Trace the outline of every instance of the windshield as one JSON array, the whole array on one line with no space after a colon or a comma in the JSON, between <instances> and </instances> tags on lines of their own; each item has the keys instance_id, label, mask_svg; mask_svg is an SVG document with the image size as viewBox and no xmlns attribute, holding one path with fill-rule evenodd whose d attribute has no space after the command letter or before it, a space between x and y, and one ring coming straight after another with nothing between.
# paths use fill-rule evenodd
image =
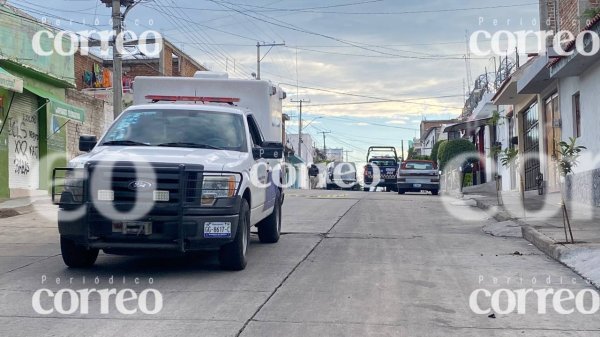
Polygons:
<instances>
[{"instance_id":1,"label":"windshield","mask_svg":"<svg viewBox=\"0 0 600 337\"><path fill-rule=\"evenodd\" d=\"M381 167L386 166L395 166L396 164L397 163L393 160L371 160L370 163Z\"/></svg>"},{"instance_id":2,"label":"windshield","mask_svg":"<svg viewBox=\"0 0 600 337\"><path fill-rule=\"evenodd\" d=\"M409 170L433 170L433 165L432 163L416 162L408 162L405 164L405 168Z\"/></svg>"},{"instance_id":3,"label":"windshield","mask_svg":"<svg viewBox=\"0 0 600 337\"><path fill-rule=\"evenodd\" d=\"M229 150L243 152L247 151L246 134L242 115L227 113L188 110L155 109L151 110L141 110L127 111L113 124L100 144L105 145L138 146L154 146L204 148Z\"/></svg>"}]
</instances>

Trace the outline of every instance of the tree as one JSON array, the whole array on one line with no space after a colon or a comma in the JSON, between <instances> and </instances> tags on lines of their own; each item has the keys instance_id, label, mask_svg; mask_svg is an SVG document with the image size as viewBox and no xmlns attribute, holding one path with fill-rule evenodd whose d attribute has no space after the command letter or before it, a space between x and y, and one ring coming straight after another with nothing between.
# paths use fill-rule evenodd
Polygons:
<instances>
[{"instance_id":1,"label":"tree","mask_svg":"<svg viewBox=\"0 0 600 337\"><path fill-rule=\"evenodd\" d=\"M570 137L568 143L563 141L559 143L560 147L559 154L560 152L560 157L558 160L558 169L561 176L565 178L569 175L573 173L573 169L579 164L578 160L582 151L588 148L582 146L578 146L576 138ZM567 228L570 235L571 243L575 243L573 235L568 212L565 201L564 193L564 189L561 185L561 206L563 213L563 225L565 233L566 242L569 243L569 237L567 237Z\"/></svg>"},{"instance_id":2,"label":"tree","mask_svg":"<svg viewBox=\"0 0 600 337\"><path fill-rule=\"evenodd\" d=\"M445 155L446 148L448 143L448 141L444 141L439 145L437 154L435 159L436 159L440 168L442 167L441 164L441 157L442 159Z\"/></svg>"},{"instance_id":3,"label":"tree","mask_svg":"<svg viewBox=\"0 0 600 337\"><path fill-rule=\"evenodd\" d=\"M435 161L433 162L438 162L438 157L439 149L442 144L446 142L446 140L441 140L437 142L436 142L433 147L432 149L431 156L431 160Z\"/></svg>"},{"instance_id":4,"label":"tree","mask_svg":"<svg viewBox=\"0 0 600 337\"><path fill-rule=\"evenodd\" d=\"M509 147L498 153L498 155L501 165L509 170L510 172L517 167L518 163L518 149ZM500 200L499 189L499 183L497 183L497 192L498 204L501 204Z\"/></svg>"},{"instance_id":5,"label":"tree","mask_svg":"<svg viewBox=\"0 0 600 337\"><path fill-rule=\"evenodd\" d=\"M475 145L471 142L467 140L463 139L458 139L454 140L451 140L442 145L443 152L438 151L439 164L442 169L446 168L446 165L455 158L461 155L471 153L476 155L476 150ZM473 162L475 158L473 155L472 158L468 158L467 162ZM466 163L460 163L461 166Z\"/></svg>"},{"instance_id":6,"label":"tree","mask_svg":"<svg viewBox=\"0 0 600 337\"><path fill-rule=\"evenodd\" d=\"M424 155L418 155L415 150L414 147L410 147L407 156L407 160L430 160L430 156Z\"/></svg>"},{"instance_id":7,"label":"tree","mask_svg":"<svg viewBox=\"0 0 600 337\"><path fill-rule=\"evenodd\" d=\"M325 153L321 150L317 148L315 148L315 155L314 162L317 163L322 163L327 162L327 159Z\"/></svg>"}]
</instances>

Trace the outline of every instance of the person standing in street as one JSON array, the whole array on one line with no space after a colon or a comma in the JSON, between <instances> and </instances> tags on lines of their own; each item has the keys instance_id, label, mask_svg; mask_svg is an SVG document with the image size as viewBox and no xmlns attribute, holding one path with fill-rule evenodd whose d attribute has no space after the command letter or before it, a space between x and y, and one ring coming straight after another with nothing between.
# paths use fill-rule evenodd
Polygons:
<instances>
[{"instance_id":1,"label":"person standing in street","mask_svg":"<svg viewBox=\"0 0 600 337\"><path fill-rule=\"evenodd\" d=\"M319 171L318 167L313 163L314 164L311 164L308 171L309 171L310 189L316 189L317 187Z\"/></svg>"}]
</instances>

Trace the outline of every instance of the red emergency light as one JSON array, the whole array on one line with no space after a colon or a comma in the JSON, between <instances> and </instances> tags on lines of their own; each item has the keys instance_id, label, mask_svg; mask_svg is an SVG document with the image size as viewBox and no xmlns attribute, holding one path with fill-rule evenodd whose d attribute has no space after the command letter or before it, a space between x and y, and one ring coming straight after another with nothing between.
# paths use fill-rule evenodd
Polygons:
<instances>
[{"instance_id":1,"label":"red emergency light","mask_svg":"<svg viewBox=\"0 0 600 337\"><path fill-rule=\"evenodd\" d=\"M210 97L188 96L179 96L157 95L148 95L144 97L153 102L165 101L174 102L180 101L185 102L200 102L207 103L205 102L214 103L225 103L232 104L240 101L240 98L222 97Z\"/></svg>"}]
</instances>

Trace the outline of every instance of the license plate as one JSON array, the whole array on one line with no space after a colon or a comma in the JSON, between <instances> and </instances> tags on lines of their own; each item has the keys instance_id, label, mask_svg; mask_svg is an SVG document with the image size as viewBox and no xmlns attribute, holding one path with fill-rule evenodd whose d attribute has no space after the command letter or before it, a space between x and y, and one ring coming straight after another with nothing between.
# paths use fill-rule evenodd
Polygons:
<instances>
[{"instance_id":1,"label":"license plate","mask_svg":"<svg viewBox=\"0 0 600 337\"><path fill-rule=\"evenodd\" d=\"M386 170L386 174L393 174L395 173L395 169L393 168L387 168Z\"/></svg>"},{"instance_id":2,"label":"license plate","mask_svg":"<svg viewBox=\"0 0 600 337\"><path fill-rule=\"evenodd\" d=\"M231 238L231 222L208 222L204 224L204 238Z\"/></svg>"},{"instance_id":3,"label":"license plate","mask_svg":"<svg viewBox=\"0 0 600 337\"><path fill-rule=\"evenodd\" d=\"M125 235L152 235L152 222L130 221L126 221L124 222L113 222L113 232L119 232Z\"/></svg>"},{"instance_id":4,"label":"license plate","mask_svg":"<svg viewBox=\"0 0 600 337\"><path fill-rule=\"evenodd\" d=\"M422 184L413 184L413 187L417 188L421 188L422 186Z\"/></svg>"}]
</instances>

